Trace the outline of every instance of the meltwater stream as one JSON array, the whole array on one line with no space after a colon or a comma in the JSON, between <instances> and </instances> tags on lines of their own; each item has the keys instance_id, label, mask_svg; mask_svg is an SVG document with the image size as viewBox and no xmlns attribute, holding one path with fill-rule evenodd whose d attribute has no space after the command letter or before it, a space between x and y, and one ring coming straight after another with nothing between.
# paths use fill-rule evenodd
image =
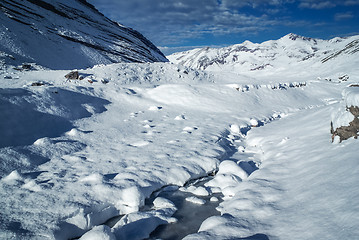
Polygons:
<instances>
[{"instance_id":1,"label":"meltwater stream","mask_svg":"<svg viewBox=\"0 0 359 240\"><path fill-rule=\"evenodd\" d=\"M212 216L220 215L220 212L216 210L223 197L223 193L210 193L208 197L196 196L192 193L175 189L171 189L167 190L166 188L154 194L146 203L146 206L151 207L153 200L157 197L162 197L168 199L174 203L178 210L173 215L178 221L174 223L158 226L150 235L150 239L170 239L172 240L181 239L190 234L197 233L203 221ZM252 127L260 127L276 119L278 119L282 116L278 115L262 121L257 121L251 125L244 127L240 127L236 125L230 125L230 131L222 132L222 137L218 139L218 143L225 149L225 154L221 157L221 161L227 160L235 162L237 166L247 173L247 177L259 168L253 160L253 152L245 152L242 141ZM200 179L191 181L184 186L186 187L193 186L197 188L202 187L206 188L204 185L215 177L211 176L208 176ZM205 201L204 205L200 205L186 200L186 198L194 196ZM219 201L210 201L211 197L216 197ZM238 157L234 155L238 153Z\"/></svg>"},{"instance_id":2,"label":"meltwater stream","mask_svg":"<svg viewBox=\"0 0 359 240\"><path fill-rule=\"evenodd\" d=\"M212 216L220 216L220 212L216 210L223 198L222 191L217 191L228 185L221 185L223 178L229 178L229 184L233 180L233 184L237 184L257 170L258 170L258 164L254 156L256 152L246 148L246 143L242 140L254 125L250 126L240 127L236 125L231 125L229 130L223 132L217 142L222 146L225 151L223 155L219 158L221 162L216 173L216 176L210 175L187 182L184 187L172 186L167 186L157 191L153 192L151 196L145 200L145 205L141 208L139 212L126 215L121 215L108 220L105 224L114 230L115 235L120 238L124 236L130 236L137 239L146 239L150 240L157 239L170 240L182 239L190 234L197 233L202 223L208 218ZM176 212L164 213L160 210L156 209L158 202L154 204L158 198L164 201L169 200L169 204L175 206ZM279 113L278 116L256 122L255 126L259 127L280 117ZM267 239L260 235L255 235L253 239ZM223 184L228 184L226 179Z\"/></svg>"},{"instance_id":3,"label":"meltwater stream","mask_svg":"<svg viewBox=\"0 0 359 240\"><path fill-rule=\"evenodd\" d=\"M218 193L215 193L208 196L196 196L189 192L180 191L176 188L168 187L155 194L145 203L148 208L156 197L163 197L173 202L178 209L173 215L178 221L175 223L167 224L158 226L150 235L149 239L164 239L162 240L170 239L172 240L181 239L190 234L198 232L200 226L204 220L212 216L221 215L216 209L221 201L222 194ZM203 187L205 183L212 179L214 177L206 177L187 185L187 186ZM205 203L200 205L186 200L187 197L196 197L205 201ZM215 197L220 201L210 201L211 197Z\"/></svg>"},{"instance_id":4,"label":"meltwater stream","mask_svg":"<svg viewBox=\"0 0 359 240\"><path fill-rule=\"evenodd\" d=\"M178 220L174 223L159 225L156 229L152 231L147 239L151 240L155 239L172 240L182 239L189 234L197 233L203 221L212 216L216 216L220 215L220 212L216 210L223 196L222 193L211 193L207 196L199 196L187 191L181 191L180 187L172 185L173 186L167 186L155 192L145 201L145 205L140 210L140 212L149 212L154 209L153 203L155 199L159 197L167 199L174 203L177 210L172 216ZM197 188L201 186L205 188L204 184L213 179L213 176L207 176L196 180L191 180L183 186L187 188L192 186ZM111 228L126 215L119 215L107 221L105 224ZM197 204L185 199L189 197L195 197L204 201L204 204ZM215 197L218 201L211 201L211 197Z\"/></svg>"}]
</instances>

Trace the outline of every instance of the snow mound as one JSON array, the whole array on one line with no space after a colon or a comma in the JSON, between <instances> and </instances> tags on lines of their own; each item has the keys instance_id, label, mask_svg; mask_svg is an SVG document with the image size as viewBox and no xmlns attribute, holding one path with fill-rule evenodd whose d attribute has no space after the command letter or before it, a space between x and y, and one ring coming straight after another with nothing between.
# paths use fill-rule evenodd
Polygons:
<instances>
[{"instance_id":1,"label":"snow mound","mask_svg":"<svg viewBox=\"0 0 359 240\"><path fill-rule=\"evenodd\" d=\"M359 84L352 84L343 91L343 95L342 93L346 106L349 107L353 106L355 107L359 107Z\"/></svg>"},{"instance_id":2,"label":"snow mound","mask_svg":"<svg viewBox=\"0 0 359 240\"><path fill-rule=\"evenodd\" d=\"M162 197L158 197L153 201L154 207L154 208L158 209L165 208L175 208L175 207L174 203L169 200Z\"/></svg>"},{"instance_id":3,"label":"snow mound","mask_svg":"<svg viewBox=\"0 0 359 240\"><path fill-rule=\"evenodd\" d=\"M207 202L203 199L200 199L200 198L193 196L189 196L191 197L187 197L185 200L189 202L191 202L195 204L201 205L206 203Z\"/></svg>"},{"instance_id":4,"label":"snow mound","mask_svg":"<svg viewBox=\"0 0 359 240\"><path fill-rule=\"evenodd\" d=\"M95 227L83 235L80 239L81 240L116 240L116 238L114 234L112 233L111 228L105 225L101 225Z\"/></svg>"}]
</instances>

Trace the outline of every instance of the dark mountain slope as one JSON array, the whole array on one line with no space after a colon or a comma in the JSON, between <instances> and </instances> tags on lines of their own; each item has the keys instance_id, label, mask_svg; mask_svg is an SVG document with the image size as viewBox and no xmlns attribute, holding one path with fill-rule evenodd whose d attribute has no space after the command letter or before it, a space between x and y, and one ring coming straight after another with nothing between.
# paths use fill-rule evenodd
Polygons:
<instances>
[{"instance_id":1,"label":"dark mountain slope","mask_svg":"<svg viewBox=\"0 0 359 240\"><path fill-rule=\"evenodd\" d=\"M163 54L148 40L138 32L108 19L93 6L84 0L2 0L0 4L0 60L9 64L20 64L24 62L34 62L40 65L54 69L68 69L89 67L98 64L106 64L116 62L150 62L167 61Z\"/></svg>"}]
</instances>

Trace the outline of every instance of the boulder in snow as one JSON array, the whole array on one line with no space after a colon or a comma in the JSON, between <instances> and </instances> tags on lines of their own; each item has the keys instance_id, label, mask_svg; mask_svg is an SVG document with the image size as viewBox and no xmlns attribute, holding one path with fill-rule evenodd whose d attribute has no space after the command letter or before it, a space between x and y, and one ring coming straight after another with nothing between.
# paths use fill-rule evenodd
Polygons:
<instances>
[{"instance_id":1,"label":"boulder in snow","mask_svg":"<svg viewBox=\"0 0 359 240\"><path fill-rule=\"evenodd\" d=\"M356 139L358 138L359 128L359 85L350 85L343 93L344 98L346 105L345 111L340 112L336 114L336 116L332 119L331 126L332 140L333 142L336 136L340 137L339 143L352 137Z\"/></svg>"},{"instance_id":2,"label":"boulder in snow","mask_svg":"<svg viewBox=\"0 0 359 240\"><path fill-rule=\"evenodd\" d=\"M65 75L65 78L68 80L75 80L79 79L79 75L78 71L71 71L71 72Z\"/></svg>"}]
</instances>

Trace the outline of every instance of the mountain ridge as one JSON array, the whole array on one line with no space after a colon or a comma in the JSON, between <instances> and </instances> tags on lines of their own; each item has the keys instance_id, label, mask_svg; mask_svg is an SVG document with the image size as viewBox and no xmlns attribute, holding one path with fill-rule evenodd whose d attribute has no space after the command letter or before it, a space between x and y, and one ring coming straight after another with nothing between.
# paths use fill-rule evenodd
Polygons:
<instances>
[{"instance_id":1,"label":"mountain ridge","mask_svg":"<svg viewBox=\"0 0 359 240\"><path fill-rule=\"evenodd\" d=\"M120 62L164 62L168 61L157 47L140 33L128 27L122 25L107 18L92 5L85 0L70 1L66 0L57 0L53 1L45 0L31 0L23 1L5 0L0 3L0 19L2 23L0 27L0 61L13 65L25 62L33 62L52 69L63 69L84 68L99 64L106 64Z\"/></svg>"},{"instance_id":2,"label":"mountain ridge","mask_svg":"<svg viewBox=\"0 0 359 240\"><path fill-rule=\"evenodd\" d=\"M290 33L277 40L271 40L260 43L254 43L247 41L242 43L220 48L199 48L187 51L175 53L166 57L172 62L196 69L218 71L216 70L239 71L252 71L277 68L291 66L305 62L310 59L316 59L312 62L325 62L333 58L342 54L353 54L359 51L359 35L345 38L341 38L337 37L329 40L325 40L301 36L293 33Z\"/></svg>"}]
</instances>

